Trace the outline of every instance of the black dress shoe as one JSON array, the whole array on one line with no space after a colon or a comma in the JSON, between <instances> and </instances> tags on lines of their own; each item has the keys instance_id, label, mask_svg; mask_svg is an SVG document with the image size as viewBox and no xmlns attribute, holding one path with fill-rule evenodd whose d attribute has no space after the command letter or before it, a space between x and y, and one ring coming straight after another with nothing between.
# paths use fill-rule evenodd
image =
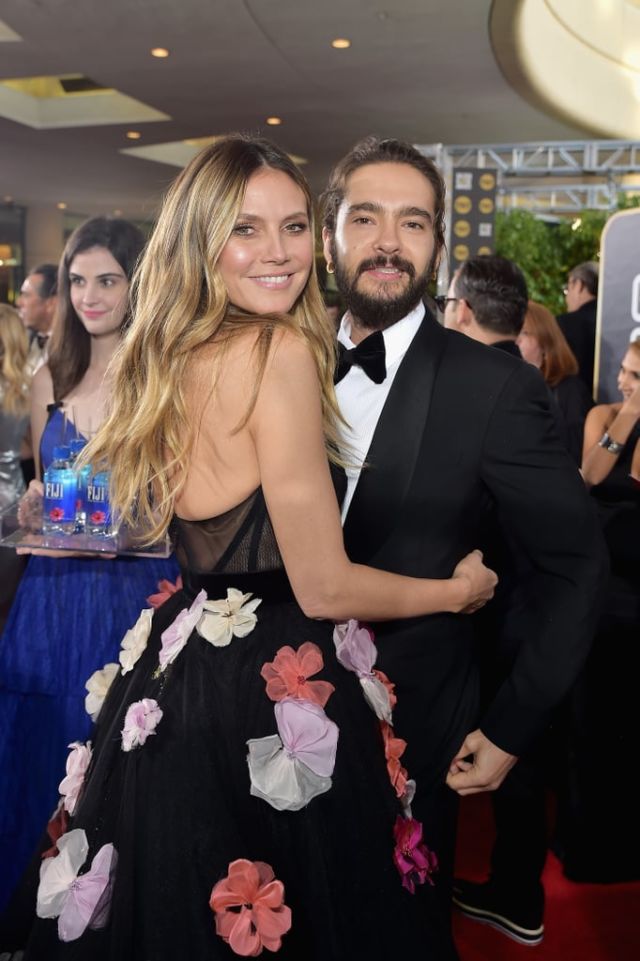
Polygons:
<instances>
[{"instance_id":1,"label":"black dress shoe","mask_svg":"<svg viewBox=\"0 0 640 961\"><path fill-rule=\"evenodd\" d=\"M490 882L476 883L455 878L452 898L454 906L464 915L470 919L489 925L514 940L524 945L535 946L542 942L544 935L543 912L542 907L531 908L526 904L519 903L516 907L505 899Z\"/></svg>"}]
</instances>

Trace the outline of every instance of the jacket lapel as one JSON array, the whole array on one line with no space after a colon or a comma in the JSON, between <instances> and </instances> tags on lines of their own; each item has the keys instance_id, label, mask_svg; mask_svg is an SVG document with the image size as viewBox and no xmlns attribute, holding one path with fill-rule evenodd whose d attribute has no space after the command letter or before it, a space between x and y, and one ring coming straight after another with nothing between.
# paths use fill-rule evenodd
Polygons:
<instances>
[{"instance_id":1,"label":"jacket lapel","mask_svg":"<svg viewBox=\"0 0 640 961\"><path fill-rule=\"evenodd\" d=\"M352 561L364 562L373 557L391 533L409 488L420 449L429 411L435 379L446 339L444 332L428 311L399 368L374 433L361 475L345 521L344 530L346 550Z\"/></svg>"}]
</instances>

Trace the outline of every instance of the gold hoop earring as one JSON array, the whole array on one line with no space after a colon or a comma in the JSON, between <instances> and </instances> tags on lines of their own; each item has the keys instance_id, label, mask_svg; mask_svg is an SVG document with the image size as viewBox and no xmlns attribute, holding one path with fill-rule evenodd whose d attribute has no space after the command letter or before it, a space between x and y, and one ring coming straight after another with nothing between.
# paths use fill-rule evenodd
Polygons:
<instances>
[{"instance_id":1,"label":"gold hoop earring","mask_svg":"<svg viewBox=\"0 0 640 961\"><path fill-rule=\"evenodd\" d=\"M334 265L332 261L329 261L326 266L326 272L329 274L333 274L335 273L335 269Z\"/></svg>"}]
</instances>

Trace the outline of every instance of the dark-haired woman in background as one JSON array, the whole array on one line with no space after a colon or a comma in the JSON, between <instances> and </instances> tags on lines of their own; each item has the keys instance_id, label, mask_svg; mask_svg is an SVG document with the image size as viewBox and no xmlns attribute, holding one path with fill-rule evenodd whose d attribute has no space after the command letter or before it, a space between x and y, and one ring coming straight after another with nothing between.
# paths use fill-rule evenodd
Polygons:
<instances>
[{"instance_id":1,"label":"dark-haired woman in background","mask_svg":"<svg viewBox=\"0 0 640 961\"><path fill-rule=\"evenodd\" d=\"M569 793L562 825L562 849L565 874L572 880L590 882L620 882L640 879L640 834L637 828L637 796L627 781L626 772L633 769L638 738L637 681L640 670L640 416L640 340L630 344L621 362L617 385L623 400L594 407L586 419L582 473L595 501L610 557L611 569L603 608L593 648L572 698Z\"/></svg>"},{"instance_id":2,"label":"dark-haired woman in background","mask_svg":"<svg viewBox=\"0 0 640 961\"><path fill-rule=\"evenodd\" d=\"M577 465L581 463L584 425L586 416L594 404L585 385L578 375L578 362L555 318L543 305L530 300L522 329L517 341L523 359L539 369L553 396L560 416L555 418L563 443Z\"/></svg>"},{"instance_id":3,"label":"dark-haired woman in background","mask_svg":"<svg viewBox=\"0 0 640 961\"><path fill-rule=\"evenodd\" d=\"M58 785L69 742L87 736L92 721L84 709L85 683L98 668L117 660L119 640L136 621L141 607L163 577L175 580L177 569L173 559L75 557L31 556L0 641L0 864L0 910L31 853L58 796ZM78 228L68 240L60 266L58 313L48 363L37 372L32 385L31 422L36 465L40 477L53 458L53 448L77 437L89 439L103 420L111 386L105 376L128 318L128 284L145 241L138 228L124 220L93 218Z\"/></svg>"}]
</instances>

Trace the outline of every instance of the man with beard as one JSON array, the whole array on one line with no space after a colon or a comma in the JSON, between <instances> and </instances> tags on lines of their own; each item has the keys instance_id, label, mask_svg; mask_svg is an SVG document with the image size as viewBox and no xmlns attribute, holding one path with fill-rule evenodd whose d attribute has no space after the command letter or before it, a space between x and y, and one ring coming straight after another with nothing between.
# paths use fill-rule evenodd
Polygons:
<instances>
[{"instance_id":1,"label":"man with beard","mask_svg":"<svg viewBox=\"0 0 640 961\"><path fill-rule=\"evenodd\" d=\"M347 309L339 331L341 353L336 376L338 401L349 428L345 429L348 487L343 510L345 542L351 560L413 576L448 577L460 553L468 551L498 518L530 560L532 585L540 602L525 622L517 624L519 653L511 672L478 723L478 682L472 619L448 614L373 625L379 655L377 665L397 686L393 725L396 737L408 741L401 762L418 784L412 812L423 823L425 841L436 851L440 864L440 881L424 893L425 909L433 917L433 940L423 951L435 960L456 958L449 921L456 809L455 796L496 789L571 684L588 652L597 587L605 566L597 523L580 477L556 437L544 384L536 371L512 357L438 325L422 302L444 245L444 184L435 166L411 146L398 141L367 138L336 165L324 196L323 250Z\"/></svg>"}]
</instances>

